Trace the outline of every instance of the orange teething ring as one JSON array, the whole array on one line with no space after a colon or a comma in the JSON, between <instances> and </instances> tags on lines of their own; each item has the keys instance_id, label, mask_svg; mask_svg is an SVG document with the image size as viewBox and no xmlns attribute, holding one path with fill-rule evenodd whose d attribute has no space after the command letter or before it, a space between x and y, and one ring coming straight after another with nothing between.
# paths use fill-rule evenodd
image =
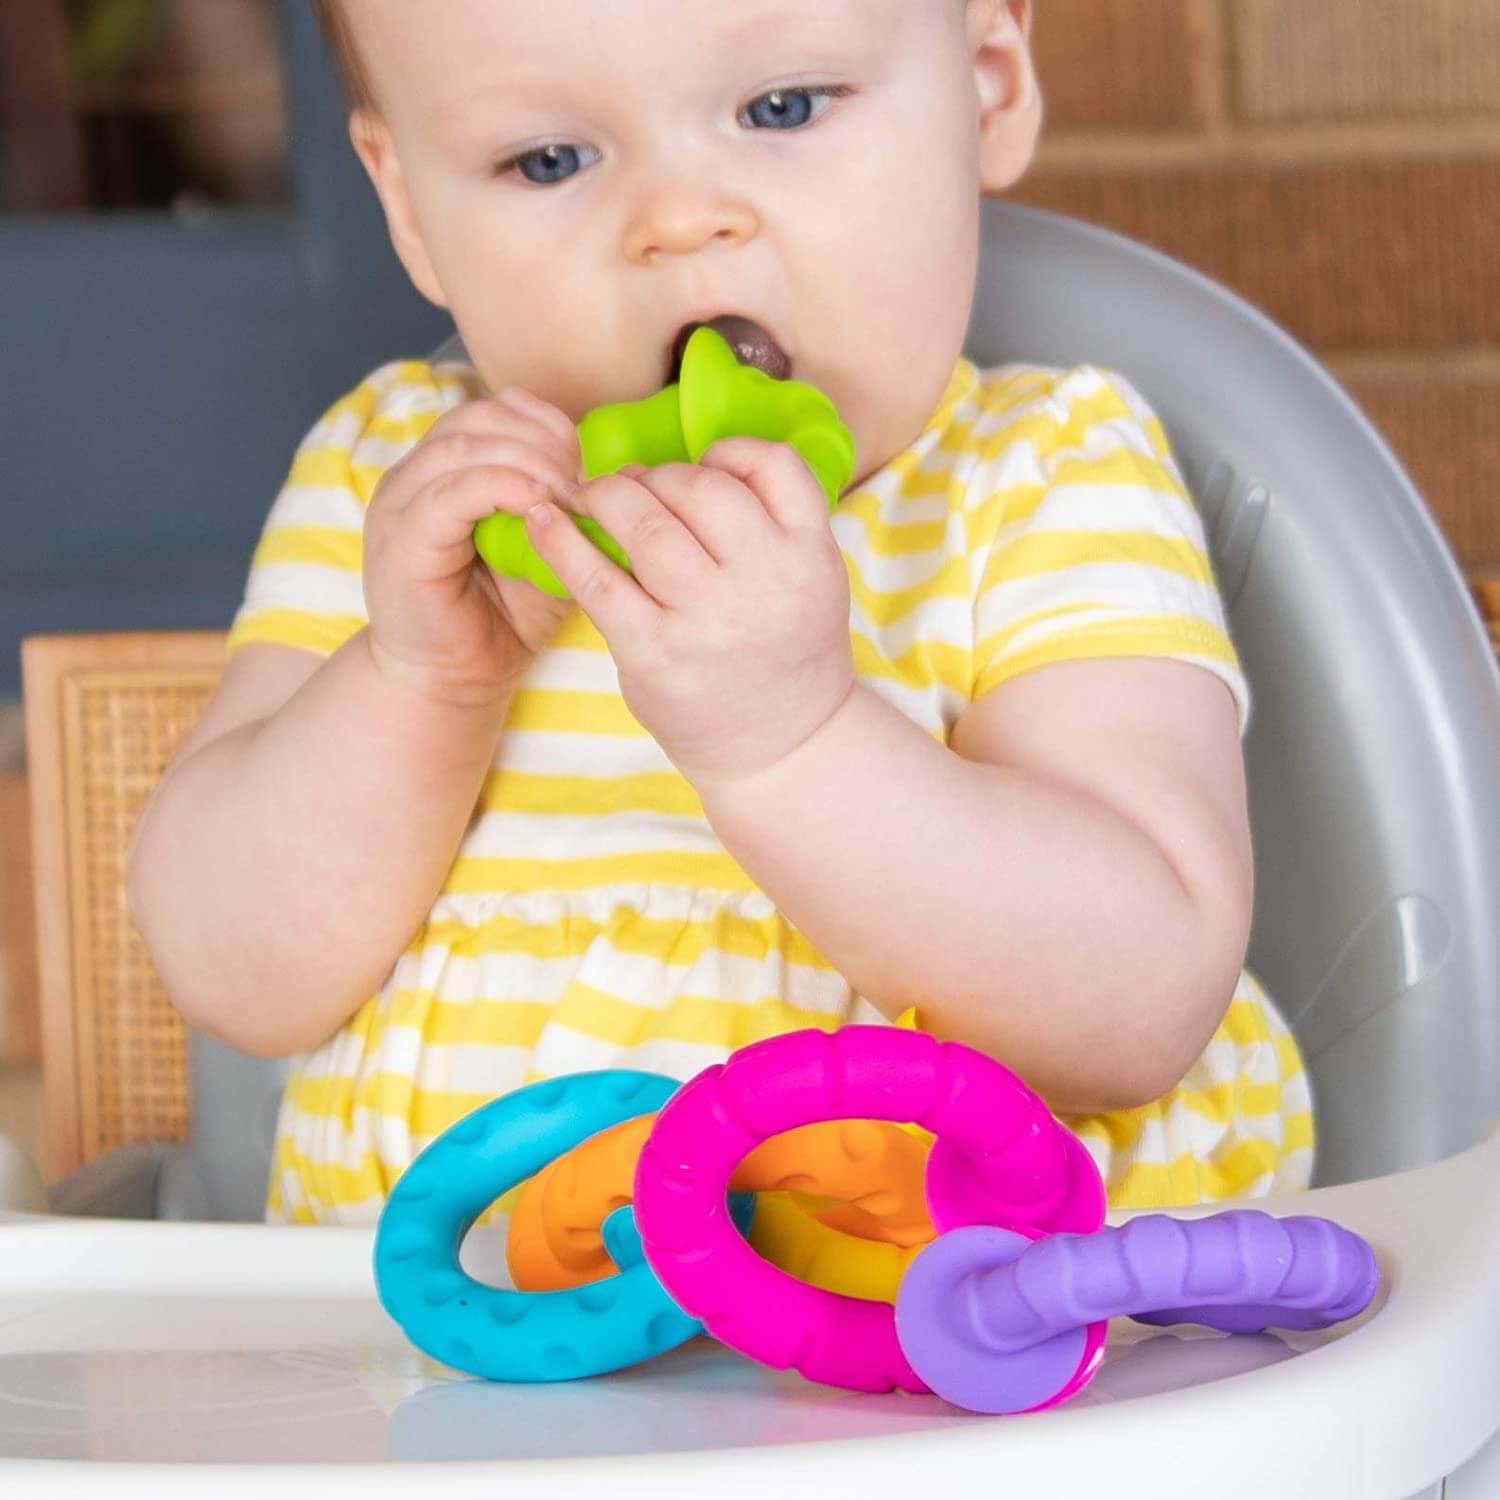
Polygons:
<instances>
[{"instance_id":1,"label":"orange teething ring","mask_svg":"<svg viewBox=\"0 0 1500 1500\"><path fill-rule=\"evenodd\" d=\"M925 1173L930 1138L883 1120L853 1119L805 1125L764 1142L734 1171L731 1186L734 1191L783 1192L818 1224L856 1238L908 1249L931 1242L936 1237L926 1204ZM527 1183L515 1206L508 1239L508 1264L517 1288L524 1291L560 1290L609 1276L616 1270L603 1245L601 1226L610 1213L631 1201L637 1160L657 1117L651 1113L602 1131L550 1164ZM830 1207L813 1207L803 1195L840 1201ZM787 1215L780 1215L777 1243L784 1242Z\"/></svg>"}]
</instances>

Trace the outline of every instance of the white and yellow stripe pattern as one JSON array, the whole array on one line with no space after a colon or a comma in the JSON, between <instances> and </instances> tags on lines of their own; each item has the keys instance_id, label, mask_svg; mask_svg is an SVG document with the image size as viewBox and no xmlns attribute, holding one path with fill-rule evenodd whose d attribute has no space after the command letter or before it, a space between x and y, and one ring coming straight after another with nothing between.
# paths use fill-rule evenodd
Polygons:
<instances>
[{"instance_id":1,"label":"white and yellow stripe pattern","mask_svg":"<svg viewBox=\"0 0 1500 1500\"><path fill-rule=\"evenodd\" d=\"M393 1181L428 1140L484 1101L538 1078L617 1065L687 1077L752 1040L796 1029L882 1020L757 888L714 836L695 793L625 706L608 649L585 615L576 611L519 684L469 832L430 914L383 986L327 1044L297 1059L282 1108L267 1215L297 1222L373 1222ZM1109 371L1016 365L984 370L961 358L939 405L913 444L844 498L831 521L850 568L855 666L863 680L941 741L971 700L1018 673L1068 657L1146 654L1191 660L1223 678L1247 724L1251 699L1226 627L1200 524L1155 416L1127 382ZM484 393L470 366L409 361L386 364L330 409L303 441L263 531L229 647L276 641L327 656L366 622L361 583L363 513L381 476L449 409ZM1213 1040L1177 1090L1149 1108L1071 1121L1101 1165L1115 1206L1163 1205L1305 1187L1314 1144L1306 1075L1288 1030L1249 972Z\"/></svg>"}]
</instances>

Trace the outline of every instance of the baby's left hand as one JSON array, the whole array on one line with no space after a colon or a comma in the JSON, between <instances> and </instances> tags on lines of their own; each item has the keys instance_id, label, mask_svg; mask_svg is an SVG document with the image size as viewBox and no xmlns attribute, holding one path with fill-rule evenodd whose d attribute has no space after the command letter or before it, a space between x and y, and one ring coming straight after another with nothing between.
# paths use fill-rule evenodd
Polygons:
<instances>
[{"instance_id":1,"label":"baby's left hand","mask_svg":"<svg viewBox=\"0 0 1500 1500\"><path fill-rule=\"evenodd\" d=\"M632 562L634 577L612 563L550 502L535 508L525 518L530 540L605 638L616 662L623 698L681 772L698 787L750 777L776 763L816 731L843 702L853 685L849 576L830 524L826 494L802 457L790 445L734 436L714 444L697 463L669 463L648 470L634 465L587 483L567 499L570 510L593 518L618 542Z\"/></svg>"}]
</instances>

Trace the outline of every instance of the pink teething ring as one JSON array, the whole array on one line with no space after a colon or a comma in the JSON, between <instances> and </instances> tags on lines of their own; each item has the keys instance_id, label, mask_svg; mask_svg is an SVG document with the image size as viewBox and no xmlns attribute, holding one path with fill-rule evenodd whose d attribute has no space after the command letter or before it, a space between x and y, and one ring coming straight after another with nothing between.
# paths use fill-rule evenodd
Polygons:
<instances>
[{"instance_id":1,"label":"pink teething ring","mask_svg":"<svg viewBox=\"0 0 1500 1500\"><path fill-rule=\"evenodd\" d=\"M995 1226L1032 1233L1031 1237L1062 1232L1091 1234L1103 1227L1107 1208L1106 1188L1097 1167L1080 1137L1059 1125L1068 1161L1065 1193L1058 1201L1045 1203L1013 1200L1007 1180L986 1169L985 1161L965 1153L950 1139L936 1141L927 1161L925 1185L931 1217L938 1234L976 1225Z\"/></svg>"},{"instance_id":2,"label":"pink teething ring","mask_svg":"<svg viewBox=\"0 0 1500 1500\"><path fill-rule=\"evenodd\" d=\"M638 1162L633 1206L646 1259L676 1304L723 1343L773 1368L796 1368L808 1379L864 1391L928 1391L899 1347L892 1306L819 1290L763 1260L733 1227L725 1202L736 1165L766 1139L809 1123L858 1118L914 1123L935 1134L946 1158L964 1168L928 1174L929 1205L935 1225L973 1222L965 1204L942 1201L949 1187L977 1180L1011 1218L1000 1227L1020 1227L1043 1236L1063 1227L1091 1233L1103 1222L1104 1199L1096 1167L1037 1094L1001 1064L966 1046L891 1027L849 1026L831 1034L811 1029L752 1044L692 1079L664 1107Z\"/></svg>"}]
</instances>

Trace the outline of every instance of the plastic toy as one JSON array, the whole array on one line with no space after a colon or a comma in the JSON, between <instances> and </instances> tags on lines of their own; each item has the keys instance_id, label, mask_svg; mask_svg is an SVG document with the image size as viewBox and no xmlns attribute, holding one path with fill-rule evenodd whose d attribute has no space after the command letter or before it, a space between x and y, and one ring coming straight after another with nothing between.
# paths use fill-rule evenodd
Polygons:
<instances>
[{"instance_id":1,"label":"plastic toy","mask_svg":"<svg viewBox=\"0 0 1500 1500\"><path fill-rule=\"evenodd\" d=\"M556 1156L620 1121L660 1107L678 1087L677 1081L647 1073L618 1070L570 1076L526 1087L479 1108L430 1144L398 1180L381 1215L374 1248L374 1271L380 1301L413 1343L430 1355L460 1370L498 1380L529 1382L566 1380L623 1368L675 1347L702 1332L699 1323L676 1307L643 1261L627 1214L613 1215L605 1233L622 1271L606 1282L543 1295L492 1288L469 1277L459 1266L459 1246L478 1216L502 1193L533 1176ZM754 1199L737 1195L728 1212L722 1195L713 1215L748 1231Z\"/></svg>"},{"instance_id":2,"label":"plastic toy","mask_svg":"<svg viewBox=\"0 0 1500 1500\"><path fill-rule=\"evenodd\" d=\"M888 1241L866 1238L834 1228L808 1212L801 1194L772 1192L758 1195L751 1244L767 1261L803 1283L844 1296L894 1305L905 1273L925 1244L906 1246Z\"/></svg>"},{"instance_id":3,"label":"plastic toy","mask_svg":"<svg viewBox=\"0 0 1500 1500\"><path fill-rule=\"evenodd\" d=\"M1328 1220L1235 1210L1188 1222L1151 1214L1119 1230L1103 1229L1104 1186L1089 1154L1015 1075L978 1051L897 1028L852 1025L832 1034L808 1030L753 1044L681 1086L656 1075L619 1071L585 1074L527 1088L482 1107L431 1145L396 1184L377 1231L374 1268L382 1302L418 1347L467 1372L521 1382L569 1379L636 1364L705 1331L755 1360L853 1390L936 1392L960 1407L992 1413L1040 1410L1076 1395L1101 1367L1109 1319L1127 1315L1149 1323L1200 1322L1228 1332L1322 1328L1359 1314L1373 1299L1380 1273L1368 1244ZM793 1180L816 1192L850 1193L903 1234L920 1221L906 1195L869 1190L868 1163L899 1162L927 1145L894 1127L905 1120L933 1133L924 1186L935 1242L909 1247L836 1233L779 1190ZM473 1281L457 1265L462 1239L488 1202L529 1177L511 1233L512 1268L539 1290L502 1291ZM762 1258L746 1241L756 1204L747 1188L768 1187L762 1203L775 1204ZM883 1256L880 1264L847 1259L845 1241ZM1001 1218L975 1226L976 1207ZM815 1285L786 1273L813 1268ZM633 1210L625 1174L634 1159Z\"/></svg>"},{"instance_id":4,"label":"plastic toy","mask_svg":"<svg viewBox=\"0 0 1500 1500\"><path fill-rule=\"evenodd\" d=\"M1088 1383L1097 1371L1105 1348L1093 1334L1111 1317L1126 1316L1151 1324L1200 1323L1228 1332L1260 1332L1269 1327L1304 1330L1330 1326L1362 1312L1376 1292L1380 1271L1366 1241L1323 1218L1275 1218L1260 1211L1230 1210L1195 1221L1152 1214L1090 1236L1060 1235L1045 1239L999 1228L973 1227L950 1233L917 1255L901 1285L895 1316L901 1348L928 1386L954 1404L987 1414L1038 1410L1062 1403Z\"/></svg>"},{"instance_id":5,"label":"plastic toy","mask_svg":"<svg viewBox=\"0 0 1500 1500\"><path fill-rule=\"evenodd\" d=\"M679 1305L702 1318L707 1332L761 1362L854 1390L934 1390L956 1404L987 1413L1036 1410L1065 1401L1091 1380L1102 1362L1109 1318L1126 1314L1157 1323L1196 1321L1229 1331L1321 1327L1350 1318L1370 1304L1379 1273L1369 1245L1328 1221L1239 1211L1184 1223L1156 1214L1118 1231L1102 1230L1103 1188L1091 1158L1082 1170L1041 1100L1001 1065L967 1047L876 1027L848 1027L833 1035L807 1031L758 1043L695 1078L665 1107L641 1155L634 1197L644 1255ZM706 1216L739 1160L766 1137L810 1121L844 1117L913 1117L937 1135L928 1169L928 1205L942 1236L915 1256L901 1284L894 1317L880 1304L834 1295L791 1279ZM947 1196L970 1181L1012 1218L998 1226L958 1226L974 1206ZM1081 1234L1064 1224L1074 1214L1085 1219Z\"/></svg>"},{"instance_id":6,"label":"plastic toy","mask_svg":"<svg viewBox=\"0 0 1500 1500\"><path fill-rule=\"evenodd\" d=\"M766 1142L738 1165L730 1188L759 1194L750 1244L764 1257L830 1290L894 1302L901 1274L917 1248L931 1242L936 1232L926 1209L924 1179L928 1147L918 1136L881 1121L849 1120L803 1127ZM526 1185L513 1210L507 1249L509 1269L517 1287L529 1291L552 1290L587 1283L614 1270L600 1233L607 1216L631 1197L639 1155L658 1117L653 1113L606 1130L552 1163ZM844 1201L820 1209L810 1195ZM839 1222L855 1226L847 1232L833 1226Z\"/></svg>"},{"instance_id":7,"label":"plastic toy","mask_svg":"<svg viewBox=\"0 0 1500 1500\"><path fill-rule=\"evenodd\" d=\"M805 1124L849 1118L912 1121L935 1134L926 1187L933 1223L942 1231L968 1222L972 1207L946 1196L953 1183L982 1182L989 1202L1005 1205L1009 1224L1043 1233L1074 1227L1090 1233L1103 1223L1105 1195L1092 1159L1069 1148L1072 1137L1053 1117L1041 1099L1003 1066L973 1049L888 1027L850 1026L832 1034L809 1030L758 1042L696 1076L664 1108L639 1159L633 1204L645 1257L675 1301L722 1342L774 1368L796 1367L807 1378L862 1391L929 1390L901 1351L890 1305L845 1297L799 1282L759 1257L742 1238L727 1232L720 1206L736 1165L764 1140ZM1086 1333L1088 1345L1102 1350L1105 1326L1099 1322Z\"/></svg>"},{"instance_id":8,"label":"plastic toy","mask_svg":"<svg viewBox=\"0 0 1500 1500\"><path fill-rule=\"evenodd\" d=\"M591 480L636 462L650 467L669 462L697 462L717 440L742 434L790 444L803 456L824 488L831 511L854 473L855 445L830 398L809 383L795 380L776 381L763 371L739 362L727 340L715 329L705 326L695 329L684 350L679 379L645 400L599 406L579 421L578 432L585 474ZM477 552L496 573L527 580L554 597L568 599L570 593L530 543L521 517L498 511L477 524L473 533ZM579 528L619 566L631 570L623 548L591 518L572 516Z\"/></svg>"}]
</instances>

